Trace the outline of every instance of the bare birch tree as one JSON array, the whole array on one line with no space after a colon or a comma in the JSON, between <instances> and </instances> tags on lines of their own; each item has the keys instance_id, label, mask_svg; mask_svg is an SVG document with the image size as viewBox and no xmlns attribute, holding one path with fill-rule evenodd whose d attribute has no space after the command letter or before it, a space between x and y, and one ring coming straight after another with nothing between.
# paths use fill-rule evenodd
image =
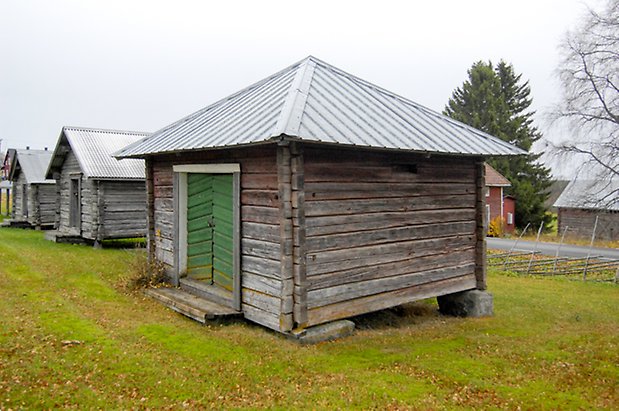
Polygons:
<instances>
[{"instance_id":1,"label":"bare birch tree","mask_svg":"<svg viewBox=\"0 0 619 411\"><path fill-rule=\"evenodd\" d=\"M556 153L562 156L572 156L585 161L578 161L583 171L587 170L587 178L610 180L619 180L619 0L608 0L603 10L599 12L589 9L580 25L572 31L567 32L560 46L562 61L557 71L563 90L562 100L554 109L551 115L552 119L565 127L567 138L557 143L551 143ZM602 199L610 205L619 202L619 193L615 190Z\"/></svg>"}]
</instances>

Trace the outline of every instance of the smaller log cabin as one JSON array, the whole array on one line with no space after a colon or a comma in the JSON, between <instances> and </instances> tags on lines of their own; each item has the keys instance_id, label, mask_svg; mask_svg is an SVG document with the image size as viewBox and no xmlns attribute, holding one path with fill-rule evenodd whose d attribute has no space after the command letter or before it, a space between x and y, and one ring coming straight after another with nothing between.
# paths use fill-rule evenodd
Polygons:
<instances>
[{"instance_id":1,"label":"smaller log cabin","mask_svg":"<svg viewBox=\"0 0 619 411\"><path fill-rule=\"evenodd\" d=\"M159 299L180 312L202 321L215 302L220 313L228 308L257 323L283 333L297 335L310 327L420 299L485 288L484 157L488 155L511 155L523 152L503 141L448 118L314 58L310 57L187 117L118 152L119 158L145 158L146 164L148 203L148 254L165 265L169 281L184 291L156 289Z\"/></svg>"},{"instance_id":2,"label":"smaller log cabin","mask_svg":"<svg viewBox=\"0 0 619 411\"><path fill-rule=\"evenodd\" d=\"M144 175L144 160L119 160L110 155L123 147L147 136L147 133L72 127L64 127L61 132L46 174L48 178L52 178L56 181L57 203L55 218L55 241L82 241L97 244L106 239L144 237L146 232L146 191Z\"/></svg>"},{"instance_id":3,"label":"smaller log cabin","mask_svg":"<svg viewBox=\"0 0 619 411\"><path fill-rule=\"evenodd\" d=\"M595 232L595 239L615 241L619 239L619 182L612 180L572 180L558 198L554 205L558 211L558 232L561 236L565 230L568 235L590 239Z\"/></svg>"},{"instance_id":4,"label":"smaller log cabin","mask_svg":"<svg viewBox=\"0 0 619 411\"><path fill-rule=\"evenodd\" d=\"M31 227L36 229L53 228L56 212L56 199L55 180L45 179L45 173L50 161L52 154L49 150L35 150L27 148L13 150L10 164L9 179L12 183L13 190L11 220L9 224L13 226Z\"/></svg>"}]
</instances>

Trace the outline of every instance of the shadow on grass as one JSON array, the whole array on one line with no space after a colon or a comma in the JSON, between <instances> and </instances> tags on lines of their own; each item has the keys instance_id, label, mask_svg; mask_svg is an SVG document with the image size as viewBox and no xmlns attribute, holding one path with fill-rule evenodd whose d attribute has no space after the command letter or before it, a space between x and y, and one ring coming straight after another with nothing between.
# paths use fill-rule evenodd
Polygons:
<instances>
[{"instance_id":1,"label":"shadow on grass","mask_svg":"<svg viewBox=\"0 0 619 411\"><path fill-rule=\"evenodd\" d=\"M375 330L400 328L416 324L420 324L435 320L441 317L437 305L430 300L415 302L375 312L359 315L347 319L354 322L356 329L363 330ZM255 327L259 329L266 329L266 328L245 319L241 315L236 316L231 316L221 317L211 320L207 320L206 325L226 327L229 326L243 324L249 327ZM276 331L273 335L279 335Z\"/></svg>"},{"instance_id":2,"label":"shadow on grass","mask_svg":"<svg viewBox=\"0 0 619 411\"><path fill-rule=\"evenodd\" d=\"M410 303L379 311L361 315L350 318L355 324L357 329L365 330L380 329L399 328L413 324L419 324L434 320L441 316L435 303L429 300Z\"/></svg>"},{"instance_id":3,"label":"shadow on grass","mask_svg":"<svg viewBox=\"0 0 619 411\"><path fill-rule=\"evenodd\" d=\"M123 249L146 248L146 238L124 238L122 239L118 239L102 240L102 248L111 249Z\"/></svg>"}]
</instances>

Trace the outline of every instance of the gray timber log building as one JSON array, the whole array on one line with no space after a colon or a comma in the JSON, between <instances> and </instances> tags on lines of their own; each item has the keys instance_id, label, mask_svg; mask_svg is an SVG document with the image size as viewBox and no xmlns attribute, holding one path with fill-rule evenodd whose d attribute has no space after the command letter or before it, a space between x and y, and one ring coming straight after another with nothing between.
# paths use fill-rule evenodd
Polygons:
<instances>
[{"instance_id":1,"label":"gray timber log building","mask_svg":"<svg viewBox=\"0 0 619 411\"><path fill-rule=\"evenodd\" d=\"M170 281L202 300L216 302L241 313L245 318L280 332L296 334L309 327L430 297L486 288L484 212L484 156L522 154L516 147L444 116L340 70L311 56L273 75L168 126L115 154L120 158L145 158L148 199L148 253L165 264Z\"/></svg>"},{"instance_id":2,"label":"gray timber log building","mask_svg":"<svg viewBox=\"0 0 619 411\"><path fill-rule=\"evenodd\" d=\"M144 237L146 233L146 192L143 160L119 160L110 155L115 151L149 135L147 133L72 127L64 127L61 132L46 174L47 178L55 178L57 191L56 238L97 243L107 239L135 237Z\"/></svg>"},{"instance_id":3,"label":"gray timber log building","mask_svg":"<svg viewBox=\"0 0 619 411\"><path fill-rule=\"evenodd\" d=\"M17 149L12 152L13 157L10 162L9 179L12 183L13 190L11 220L10 225L29 227L40 229L53 227L56 213L56 199L55 180L45 179L45 173L53 153L47 150L34 150L28 149Z\"/></svg>"},{"instance_id":4,"label":"gray timber log building","mask_svg":"<svg viewBox=\"0 0 619 411\"><path fill-rule=\"evenodd\" d=\"M558 212L558 233L562 234L566 229L568 234L580 237L591 238L595 227L595 235L597 239L614 241L619 239L619 182L612 180L571 180L554 204Z\"/></svg>"}]
</instances>

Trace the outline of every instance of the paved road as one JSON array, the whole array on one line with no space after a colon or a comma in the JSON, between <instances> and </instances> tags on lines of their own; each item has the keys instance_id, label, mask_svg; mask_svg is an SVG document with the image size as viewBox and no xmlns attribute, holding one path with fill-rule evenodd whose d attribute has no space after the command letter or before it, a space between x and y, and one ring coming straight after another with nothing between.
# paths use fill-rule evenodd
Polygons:
<instances>
[{"instance_id":1,"label":"paved road","mask_svg":"<svg viewBox=\"0 0 619 411\"><path fill-rule=\"evenodd\" d=\"M549 243L539 242L536 247L534 241L525 241L519 240L513 251L532 251L536 249L541 253L546 255L555 256L558 245L558 243ZM562 244L560 251L560 257L570 257L581 258L586 257L589 251L589 246L579 246L567 244ZM487 247L493 249L505 250L509 251L514 245L517 240L493 238L487 237ZM619 259L619 249L607 248L594 248L591 251L591 256L598 256L613 259Z\"/></svg>"}]
</instances>

